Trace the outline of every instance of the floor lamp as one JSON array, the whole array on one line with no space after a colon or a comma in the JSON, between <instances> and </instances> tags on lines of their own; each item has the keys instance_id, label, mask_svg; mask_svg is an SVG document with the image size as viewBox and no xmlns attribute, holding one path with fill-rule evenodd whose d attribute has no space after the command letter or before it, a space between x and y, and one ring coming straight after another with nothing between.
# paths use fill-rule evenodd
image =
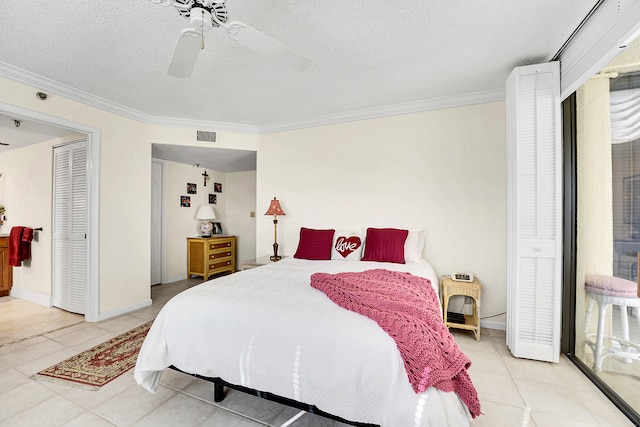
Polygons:
<instances>
[{"instance_id":1,"label":"floor lamp","mask_svg":"<svg viewBox=\"0 0 640 427\"><path fill-rule=\"evenodd\" d=\"M274 233L274 242L273 247L274 251L274 255L270 257L270 261L279 261L282 257L278 255L277 230L277 222L278 224L277 216L279 215L284 216L285 214L282 209L278 200L274 197L272 201L271 199L270 205L265 215L273 215Z\"/></svg>"}]
</instances>

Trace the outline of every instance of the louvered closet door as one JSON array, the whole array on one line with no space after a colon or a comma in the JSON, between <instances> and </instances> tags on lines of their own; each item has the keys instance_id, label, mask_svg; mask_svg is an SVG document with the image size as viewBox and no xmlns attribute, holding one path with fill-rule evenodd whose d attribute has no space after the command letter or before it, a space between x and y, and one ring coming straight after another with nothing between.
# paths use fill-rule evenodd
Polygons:
<instances>
[{"instance_id":1,"label":"louvered closet door","mask_svg":"<svg viewBox=\"0 0 640 427\"><path fill-rule=\"evenodd\" d=\"M53 224L53 297L54 305L65 310L82 314L86 312L88 285L87 264L87 242L86 235L88 227L88 194L87 159L87 143L85 141L54 148L54 155Z\"/></svg>"},{"instance_id":2,"label":"louvered closet door","mask_svg":"<svg viewBox=\"0 0 640 427\"><path fill-rule=\"evenodd\" d=\"M558 362L560 351L562 267L562 238L561 137L559 75L558 62L515 68L507 82L508 138L508 171L507 314L507 343L514 356L546 361Z\"/></svg>"}]
</instances>

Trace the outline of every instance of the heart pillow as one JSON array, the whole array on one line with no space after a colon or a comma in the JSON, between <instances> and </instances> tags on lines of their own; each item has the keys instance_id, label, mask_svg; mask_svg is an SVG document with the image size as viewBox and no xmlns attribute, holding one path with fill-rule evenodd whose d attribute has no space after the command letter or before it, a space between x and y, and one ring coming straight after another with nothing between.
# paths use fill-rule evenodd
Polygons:
<instances>
[{"instance_id":1,"label":"heart pillow","mask_svg":"<svg viewBox=\"0 0 640 427\"><path fill-rule=\"evenodd\" d=\"M357 233L349 231L336 231L334 235L331 257L332 260L342 260L359 261L361 257L363 242L361 236Z\"/></svg>"}]
</instances>

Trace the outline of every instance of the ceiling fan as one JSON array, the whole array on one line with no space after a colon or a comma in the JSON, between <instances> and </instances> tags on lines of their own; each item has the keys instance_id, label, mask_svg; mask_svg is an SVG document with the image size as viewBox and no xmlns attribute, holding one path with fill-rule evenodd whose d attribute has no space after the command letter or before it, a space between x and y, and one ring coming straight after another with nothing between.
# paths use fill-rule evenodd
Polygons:
<instances>
[{"instance_id":1,"label":"ceiling fan","mask_svg":"<svg viewBox=\"0 0 640 427\"><path fill-rule=\"evenodd\" d=\"M190 26L180 31L168 71L169 75L177 77L190 77L194 69L199 52L204 48L204 33L215 27L223 27L231 39L240 43L247 47L295 70L302 71L309 66L310 60L298 52L278 41L240 21L228 21L228 15L224 0L149 0L153 3L167 5L173 5L179 13L190 21Z\"/></svg>"}]
</instances>

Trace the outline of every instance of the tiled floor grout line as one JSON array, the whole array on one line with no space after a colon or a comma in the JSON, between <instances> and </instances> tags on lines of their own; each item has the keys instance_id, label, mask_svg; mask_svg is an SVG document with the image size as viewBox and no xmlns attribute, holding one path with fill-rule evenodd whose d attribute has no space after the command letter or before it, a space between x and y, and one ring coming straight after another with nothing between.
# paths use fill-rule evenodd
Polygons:
<instances>
[{"instance_id":1,"label":"tiled floor grout line","mask_svg":"<svg viewBox=\"0 0 640 427\"><path fill-rule=\"evenodd\" d=\"M271 424L265 422L246 415L220 405L216 403L192 394L183 391L169 385L161 384L159 385L174 391L178 393L186 396L200 401L209 405L236 415L257 423L267 426L271 426Z\"/></svg>"},{"instance_id":2,"label":"tiled floor grout line","mask_svg":"<svg viewBox=\"0 0 640 427\"><path fill-rule=\"evenodd\" d=\"M13 341L1 344L0 343L0 348L10 345L18 343L48 334L69 328L70 327L85 323L85 321L83 320L78 322L60 327L52 330L50 330L26 337Z\"/></svg>"}]
</instances>

